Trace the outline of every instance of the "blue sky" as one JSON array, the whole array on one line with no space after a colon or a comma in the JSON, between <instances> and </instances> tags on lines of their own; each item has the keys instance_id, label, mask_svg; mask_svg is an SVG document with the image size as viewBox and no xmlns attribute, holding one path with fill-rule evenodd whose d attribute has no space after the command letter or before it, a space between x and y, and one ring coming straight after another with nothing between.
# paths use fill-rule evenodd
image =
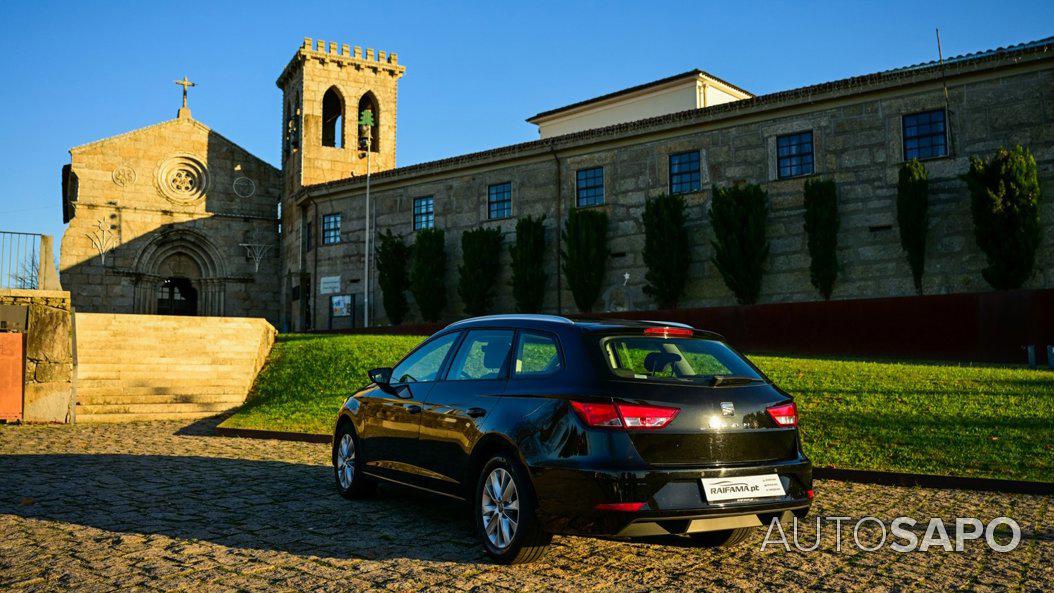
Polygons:
<instances>
[{"instance_id":1,"label":"blue sky","mask_svg":"<svg viewBox=\"0 0 1054 593\"><path fill-rule=\"evenodd\" d=\"M171 82L185 74L201 86L191 90L193 116L275 165L279 159L281 96L273 81L306 36L397 52L407 71L400 85L397 156L400 166L532 139L537 131L523 120L537 112L698 67L758 94L935 59L934 27L940 26L946 56L1054 35L1054 1L1015 1L1009 11L989 1L936 3L912 2L648 2L426 3L329 1L237 2L65 2L0 0L0 52L4 64L0 95L0 159L6 172L0 185L0 229L61 234L60 167L69 161L68 148L173 117L180 103L180 89Z\"/></svg>"}]
</instances>

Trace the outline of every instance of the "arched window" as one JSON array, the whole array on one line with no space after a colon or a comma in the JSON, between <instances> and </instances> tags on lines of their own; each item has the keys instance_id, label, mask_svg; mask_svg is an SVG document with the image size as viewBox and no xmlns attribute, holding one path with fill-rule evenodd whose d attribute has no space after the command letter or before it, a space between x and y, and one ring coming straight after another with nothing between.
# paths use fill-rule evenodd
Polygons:
<instances>
[{"instance_id":1,"label":"arched window","mask_svg":"<svg viewBox=\"0 0 1054 593\"><path fill-rule=\"evenodd\" d=\"M343 128L344 101L336 87L332 87L323 95L322 106L322 145L331 147L344 148Z\"/></svg>"},{"instance_id":2,"label":"arched window","mask_svg":"<svg viewBox=\"0 0 1054 593\"><path fill-rule=\"evenodd\" d=\"M293 146L294 126L294 117L295 103L291 100L286 102L285 111L285 128L283 131L283 162L288 158L292 151Z\"/></svg>"},{"instance_id":3,"label":"arched window","mask_svg":"<svg viewBox=\"0 0 1054 593\"><path fill-rule=\"evenodd\" d=\"M362 112L370 110L372 114L373 123L368 143L366 128L363 126L358 126L358 134L359 150L365 150L368 148L373 152L380 152L379 136L380 124L380 116L378 102L372 92L368 92L360 99L357 112L361 121Z\"/></svg>"}]
</instances>

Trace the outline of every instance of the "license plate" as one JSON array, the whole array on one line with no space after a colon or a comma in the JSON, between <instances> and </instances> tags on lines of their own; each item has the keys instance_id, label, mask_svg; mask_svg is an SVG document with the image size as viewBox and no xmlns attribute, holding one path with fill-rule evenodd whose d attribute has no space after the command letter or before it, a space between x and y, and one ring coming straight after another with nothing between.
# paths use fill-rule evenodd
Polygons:
<instances>
[{"instance_id":1,"label":"license plate","mask_svg":"<svg viewBox=\"0 0 1054 593\"><path fill-rule=\"evenodd\" d=\"M757 476L744 476L717 478L701 478L703 489L708 502L715 502L740 499L749 499L784 496L785 492L781 481L777 473Z\"/></svg>"}]
</instances>

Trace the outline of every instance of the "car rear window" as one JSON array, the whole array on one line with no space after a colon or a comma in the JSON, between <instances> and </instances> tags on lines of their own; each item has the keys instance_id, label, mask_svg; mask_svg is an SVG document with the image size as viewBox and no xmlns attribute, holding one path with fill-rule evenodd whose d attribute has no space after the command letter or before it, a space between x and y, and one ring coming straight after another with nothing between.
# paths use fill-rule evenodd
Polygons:
<instances>
[{"instance_id":1,"label":"car rear window","mask_svg":"<svg viewBox=\"0 0 1054 593\"><path fill-rule=\"evenodd\" d=\"M648 336L635 335L607 337L600 340L606 361L613 372L620 377L632 379L668 379L692 381L709 380L721 376L731 376L762 379L756 370L740 356L720 341L700 338Z\"/></svg>"}]
</instances>

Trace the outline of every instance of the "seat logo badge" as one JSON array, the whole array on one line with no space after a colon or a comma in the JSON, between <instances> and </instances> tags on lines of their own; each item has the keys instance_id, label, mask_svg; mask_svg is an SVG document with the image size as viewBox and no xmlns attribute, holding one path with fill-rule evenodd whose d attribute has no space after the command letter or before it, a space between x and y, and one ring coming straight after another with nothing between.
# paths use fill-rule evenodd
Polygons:
<instances>
[{"instance_id":1,"label":"seat logo badge","mask_svg":"<svg viewBox=\"0 0 1054 593\"><path fill-rule=\"evenodd\" d=\"M721 408L723 416L733 416L735 413L734 405L733 402L721 402Z\"/></svg>"}]
</instances>

